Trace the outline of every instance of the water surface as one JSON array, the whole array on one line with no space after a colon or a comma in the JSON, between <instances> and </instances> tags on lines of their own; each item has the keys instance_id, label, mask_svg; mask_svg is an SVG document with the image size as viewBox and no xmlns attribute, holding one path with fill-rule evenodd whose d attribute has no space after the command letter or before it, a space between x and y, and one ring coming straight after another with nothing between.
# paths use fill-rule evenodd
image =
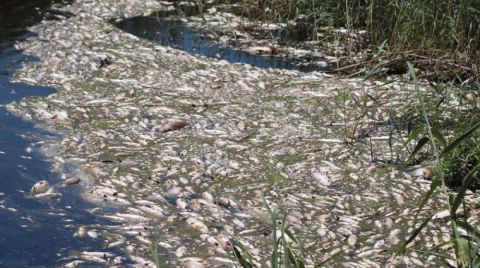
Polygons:
<instances>
[{"instance_id":1,"label":"water surface","mask_svg":"<svg viewBox=\"0 0 480 268\"><path fill-rule=\"evenodd\" d=\"M0 6L0 169L0 267L56 267L69 260L66 258L71 250L102 250L102 241L73 238L74 232L79 225L100 222L86 210L92 206L81 201L78 195L78 186L60 189L61 196L43 200L34 199L28 196L30 187L39 180L47 179L51 184L59 183L60 175L52 171L52 163L39 152L38 141L43 140L54 142L58 141L59 135L38 129L33 124L9 113L3 106L14 101L18 102L23 98L29 96L46 96L56 91L52 88L10 82L15 70L23 64L36 59L26 56L14 48L13 44L31 36L26 27L34 24L46 16L69 16L50 8L51 3L59 4L59 1L34 0L30 1L2 0Z\"/></svg>"},{"instance_id":2,"label":"water surface","mask_svg":"<svg viewBox=\"0 0 480 268\"><path fill-rule=\"evenodd\" d=\"M115 26L122 30L135 35L139 37L154 41L162 45L171 47L191 53L224 60L234 63L242 63L264 68L290 69L304 71L326 70L325 67L321 67L314 63L294 58L275 56L256 55L243 51L238 48L223 45L207 37L207 33L197 29L193 29L177 18L175 11L163 11L147 16L140 16L112 22Z\"/></svg>"}]
</instances>

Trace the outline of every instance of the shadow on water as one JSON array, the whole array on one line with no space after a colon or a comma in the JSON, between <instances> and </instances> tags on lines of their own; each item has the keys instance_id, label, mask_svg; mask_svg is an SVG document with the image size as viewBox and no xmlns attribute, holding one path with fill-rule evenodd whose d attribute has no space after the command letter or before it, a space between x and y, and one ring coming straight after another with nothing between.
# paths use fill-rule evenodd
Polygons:
<instances>
[{"instance_id":1,"label":"shadow on water","mask_svg":"<svg viewBox=\"0 0 480 268\"><path fill-rule=\"evenodd\" d=\"M32 25L46 16L70 16L59 12L49 12L50 3L61 3L50 0L33 0L29 1L11 0L1 0L0 6L0 167L0 267L56 267L63 262L58 260L68 256L70 250L101 250L102 245L101 241L73 238L74 231L81 224L99 223L95 217L86 211L91 205L81 202L77 186L60 190L62 195L51 199L41 200L33 199L28 196L29 189L36 181L46 179L53 185L60 180L59 174L52 171L52 164L39 152L38 147L35 143L40 140L55 140L59 138L58 134L51 133L35 128L33 124L11 114L3 106L14 101L19 102L23 97L32 96L46 96L55 92L53 88L34 86L11 82L11 75L21 64L35 59L27 57L13 47L13 43L32 35L25 30L27 26Z\"/></svg>"},{"instance_id":2,"label":"shadow on water","mask_svg":"<svg viewBox=\"0 0 480 268\"><path fill-rule=\"evenodd\" d=\"M140 16L112 22L117 28L142 38L154 41L162 45L171 47L191 53L219 59L227 60L232 63L242 63L264 68L269 68L298 70L307 72L312 71L319 71L328 69L317 64L294 58L274 56L255 55L233 47L223 46L215 41L206 37L208 35L204 31L193 29L174 17L179 15L174 11L161 11L148 16ZM190 11L187 15L192 15ZM181 15L186 12L180 12Z\"/></svg>"}]
</instances>

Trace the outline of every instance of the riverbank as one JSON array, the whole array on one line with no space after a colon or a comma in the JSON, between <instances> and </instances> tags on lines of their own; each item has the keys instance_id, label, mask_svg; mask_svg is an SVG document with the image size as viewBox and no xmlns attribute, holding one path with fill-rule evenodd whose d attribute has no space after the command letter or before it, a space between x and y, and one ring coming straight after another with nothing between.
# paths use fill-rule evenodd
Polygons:
<instances>
[{"instance_id":1,"label":"riverbank","mask_svg":"<svg viewBox=\"0 0 480 268\"><path fill-rule=\"evenodd\" d=\"M93 229L108 242L108 248L121 248L139 267L152 266L152 247L156 250L163 266L214 267L232 266L235 262L230 241L239 242L251 251L254 265L264 267L270 258L270 231L262 196L273 206L281 204L286 213L284 219L303 243L306 264L310 266L330 258L329 266L382 267L387 265L430 266L446 265L444 259L436 255L426 256L414 250L394 260L392 249L404 241L418 223L414 221L418 202L429 189L428 176L403 172L389 165L380 165L394 157L392 153L402 146L402 135L389 131L389 111L415 99L415 87L405 81L387 83L360 79L343 79L319 72L303 73L295 70L265 69L197 56L150 42L121 31L111 24L111 20L149 14L153 11L170 8L156 1L80 1L67 8L73 17L58 21L46 21L30 29L38 35L16 46L41 60L23 67L16 75L16 81L55 87L58 92L45 98L33 98L7 106L11 111L32 119L40 125L68 132L56 149L56 165L75 164L83 171L75 175L93 182L92 187L83 193L85 199L99 206L106 203L118 209L98 215L118 224L111 226L84 226L76 232L84 234ZM426 252L450 239L448 223L440 216L425 229L425 236L415 241L415 246ZM345 142L353 131L367 131L374 126L371 136L357 139L354 145ZM363 112L359 100L372 110L368 118L355 119ZM442 208L440 193L427 206L431 208ZM453 251L446 246L441 253L451 256ZM419 216L420 221L430 215L424 211ZM375 106L369 95L382 104ZM473 212L470 222L478 221Z\"/></svg>"}]
</instances>

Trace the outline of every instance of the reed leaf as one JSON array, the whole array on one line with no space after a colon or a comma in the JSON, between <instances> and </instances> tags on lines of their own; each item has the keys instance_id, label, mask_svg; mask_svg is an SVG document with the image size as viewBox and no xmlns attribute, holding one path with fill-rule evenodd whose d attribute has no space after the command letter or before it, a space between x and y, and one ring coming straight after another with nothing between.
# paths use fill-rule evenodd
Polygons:
<instances>
[{"instance_id":1,"label":"reed leaf","mask_svg":"<svg viewBox=\"0 0 480 268\"><path fill-rule=\"evenodd\" d=\"M458 137L444 149L440 155L440 157L443 157L457 147L459 143L466 139L475 131L480 127L480 121L479 121L475 124L469 129L463 133Z\"/></svg>"},{"instance_id":2,"label":"reed leaf","mask_svg":"<svg viewBox=\"0 0 480 268\"><path fill-rule=\"evenodd\" d=\"M431 182L429 191L427 192L425 196L420 203L415 216L415 220L416 220L419 214L423 209L427 203L432 197L438 187L442 185L442 180L439 178L435 177Z\"/></svg>"},{"instance_id":3,"label":"reed leaf","mask_svg":"<svg viewBox=\"0 0 480 268\"><path fill-rule=\"evenodd\" d=\"M406 241L406 242L402 244L401 248L399 249L399 253L404 254L406 251L406 247L419 235L421 231L425 228L432 218L432 215L425 219L419 227L414 230L410 236Z\"/></svg>"},{"instance_id":4,"label":"reed leaf","mask_svg":"<svg viewBox=\"0 0 480 268\"><path fill-rule=\"evenodd\" d=\"M451 213L452 217L454 217L458 209L465 197L466 192L474 180L476 171L480 169L480 163L478 163L475 167L470 170L468 174L464 177L461 188L460 189L451 207Z\"/></svg>"},{"instance_id":5,"label":"reed leaf","mask_svg":"<svg viewBox=\"0 0 480 268\"><path fill-rule=\"evenodd\" d=\"M424 145L428 143L431 140L428 137L424 136L418 141L415 147L413 152L411 154L407 161L408 162L410 162L413 157L422 149Z\"/></svg>"},{"instance_id":6,"label":"reed leaf","mask_svg":"<svg viewBox=\"0 0 480 268\"><path fill-rule=\"evenodd\" d=\"M242 251L245 252L244 246L236 242L234 242L233 245L233 251L238 262L241 266L243 268L252 268L253 266L248 261L241 253Z\"/></svg>"},{"instance_id":7,"label":"reed leaf","mask_svg":"<svg viewBox=\"0 0 480 268\"><path fill-rule=\"evenodd\" d=\"M431 129L432 133L432 134L438 142L440 142L441 145L445 147L446 145L447 147L447 143L445 139L438 129L437 128L433 128Z\"/></svg>"}]
</instances>

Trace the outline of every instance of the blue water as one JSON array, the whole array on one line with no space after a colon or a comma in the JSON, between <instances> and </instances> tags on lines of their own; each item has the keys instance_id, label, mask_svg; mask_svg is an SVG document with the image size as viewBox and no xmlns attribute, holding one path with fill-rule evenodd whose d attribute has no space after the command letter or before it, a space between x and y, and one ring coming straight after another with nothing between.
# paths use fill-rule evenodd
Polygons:
<instances>
[{"instance_id":1,"label":"blue water","mask_svg":"<svg viewBox=\"0 0 480 268\"><path fill-rule=\"evenodd\" d=\"M135 35L158 43L162 45L171 47L191 53L224 60L234 63L242 63L264 68L289 69L298 70L308 72L308 71L327 70L325 67L320 67L312 62L308 62L293 58L274 56L253 55L230 46L224 46L213 40L206 37L206 33L189 27L179 20L171 17L175 12L160 12L150 16L140 16L112 22L115 26L122 30Z\"/></svg>"},{"instance_id":2,"label":"blue water","mask_svg":"<svg viewBox=\"0 0 480 268\"><path fill-rule=\"evenodd\" d=\"M23 98L29 96L46 96L55 92L53 88L43 87L11 82L12 75L20 65L36 59L26 56L12 46L14 42L18 42L32 34L25 31L25 26L34 24L40 17L34 7L46 7L49 1L42 0L34 1L2 0L0 12L0 135L0 267L56 267L65 262L70 250L82 250L97 251L102 250L102 241L98 240L72 238L77 226L84 224L103 223L86 211L93 206L82 202L78 194L80 185L72 186L61 189L61 196L44 200L33 199L28 196L30 187L37 181L45 179L54 184L60 180L60 175L52 171L52 164L39 151L35 143L41 140L57 141L60 137L56 134L38 129L31 123L11 114L3 106L14 101L18 102ZM25 16L20 16L5 18L6 7L16 10L20 8ZM31 153L27 152L26 147L32 147Z\"/></svg>"}]
</instances>

